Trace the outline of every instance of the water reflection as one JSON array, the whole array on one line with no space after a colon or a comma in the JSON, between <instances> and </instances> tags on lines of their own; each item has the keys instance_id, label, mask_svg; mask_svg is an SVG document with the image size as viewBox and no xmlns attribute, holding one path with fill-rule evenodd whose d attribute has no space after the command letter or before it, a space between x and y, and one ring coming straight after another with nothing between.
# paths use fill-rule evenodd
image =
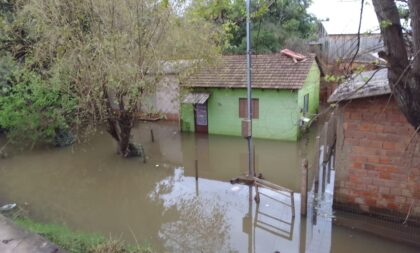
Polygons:
<instances>
[{"instance_id":1,"label":"water reflection","mask_svg":"<svg viewBox=\"0 0 420 253\"><path fill-rule=\"evenodd\" d=\"M155 190L148 196L155 200L162 200L165 209L176 209L179 214L179 219L162 224L159 233L159 237L164 241L165 247L169 252L231 252L229 241L230 224L227 219L229 209L232 207L230 203L223 201L223 196L204 191L201 195L196 192L194 179L183 176L183 169L177 168L173 176L163 180L157 184ZM218 181L205 180L201 180L200 184L204 184L203 188L206 189L212 187L227 187L223 185L218 185Z\"/></svg>"},{"instance_id":2,"label":"water reflection","mask_svg":"<svg viewBox=\"0 0 420 253\"><path fill-rule=\"evenodd\" d=\"M331 252L332 222L334 216L332 208L334 188L334 180L330 180L336 175L332 163L333 165L334 156L332 156L331 160L328 164L324 164L320 161L312 189L308 197L308 214L306 234L306 252L311 253L327 253ZM320 157L323 157L323 148L321 147Z\"/></svg>"},{"instance_id":3,"label":"water reflection","mask_svg":"<svg viewBox=\"0 0 420 253\"><path fill-rule=\"evenodd\" d=\"M174 209L178 210L179 214L178 220L162 224L158 235L164 241L165 247L169 252L273 252L280 249L288 249L288 252L299 252L299 234L294 232L296 225L292 216L290 206L283 204L276 199L285 197L267 190L261 190L265 196L257 206L253 201L252 197L255 193L251 190L251 201L250 202L248 186L238 186L218 181L200 178L198 182L200 191L196 192L196 181L194 177L184 177L182 169L176 169L174 175L161 181L156 185L155 189L149 196L153 199L163 200L163 205L167 210Z\"/></svg>"},{"instance_id":4,"label":"water reflection","mask_svg":"<svg viewBox=\"0 0 420 253\"><path fill-rule=\"evenodd\" d=\"M269 198L273 204L278 205L278 207L274 209L278 211L282 210L283 212L279 213L279 212L272 213L273 210L266 210L265 206L262 206L259 204L256 205L256 209L254 221L254 228L258 228L266 231L276 236L281 237L288 240L293 240L293 235L295 215L294 217L291 213L293 209L287 204L282 199L284 195L275 194L275 192L269 190L261 189L260 187L260 195L264 198Z\"/></svg>"},{"instance_id":5,"label":"water reflection","mask_svg":"<svg viewBox=\"0 0 420 253\"><path fill-rule=\"evenodd\" d=\"M0 161L0 201L12 201L22 205L26 202L31 216L39 221L64 223L74 229L89 232L97 232L134 242L133 233L138 241L148 240L158 252L304 252L304 237L315 238L316 229L309 236L302 232L306 226L298 214L293 218L288 201L277 193L262 189L259 206L252 200L256 190L242 185L231 185L228 181L245 171L246 143L242 138L185 134L178 133L176 124L160 124L143 124L133 131L135 140L144 144L148 159L146 164L136 159L125 160L116 156L114 143L108 135L98 135L88 143L65 149L40 149L14 154L11 158ZM313 146L311 142L296 143L262 140L255 140L257 170L274 183L299 191L300 161L301 155L307 152L310 158L312 150L303 148ZM345 236L331 238L331 231L339 231L331 228L328 232L332 241L346 240ZM299 214L299 195L296 194L296 213ZM195 161L198 161L198 180L195 179ZM151 142L150 129L154 131L155 142ZM336 245L337 252L347 252Z\"/></svg>"},{"instance_id":6,"label":"water reflection","mask_svg":"<svg viewBox=\"0 0 420 253\"><path fill-rule=\"evenodd\" d=\"M31 217L43 221L65 223L74 229L78 229L88 232L99 232L134 242L130 229L138 240L148 240L160 252L246 252L252 249L262 252L272 251L279 248L279 236L256 226L256 206L249 202L248 187L231 185L228 180L241 174L242 159L246 152L246 145L242 138L181 134L176 131L176 126L169 124L146 124L134 130L136 140L144 144L148 157L147 164L135 159L127 160L121 159L114 154L114 143L106 134L97 136L89 143L63 149L41 149L14 154L10 159L2 160L0 164L0 195L7 200L13 200L20 204L27 202ZM284 147L277 142L259 140L256 144L258 166L267 178L273 175L274 180L287 182L292 181L291 185L297 188L291 151L287 151L288 163L282 162L283 150L295 150L293 155L297 160L296 143L284 143ZM282 214L283 210L274 208L275 204L268 198L262 201L258 212L272 209L275 214ZM195 160L199 161L199 179L195 181ZM244 221L252 223L252 239L248 240L250 231ZM155 142L151 142L150 129L154 130ZM258 224L264 220L259 215ZM300 237L294 234L293 239Z\"/></svg>"}]
</instances>

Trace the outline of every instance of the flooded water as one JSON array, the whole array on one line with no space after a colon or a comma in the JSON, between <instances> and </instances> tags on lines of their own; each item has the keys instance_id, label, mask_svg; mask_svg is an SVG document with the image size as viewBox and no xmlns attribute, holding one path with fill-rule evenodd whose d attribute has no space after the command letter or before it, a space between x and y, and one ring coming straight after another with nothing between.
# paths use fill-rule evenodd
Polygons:
<instances>
[{"instance_id":1,"label":"flooded water","mask_svg":"<svg viewBox=\"0 0 420 253\"><path fill-rule=\"evenodd\" d=\"M88 143L62 149L39 149L15 154L8 159L0 160L0 201L14 201L21 205L26 203L31 217L42 222L63 223L76 230L99 233L132 242L147 241L159 252L306 252L365 252L419 252L419 250L382 239L378 237L335 226L328 222L309 227L306 220L299 217L300 195L296 194L296 214L293 218L289 197L263 189L259 206L249 199L255 190L243 185L230 185L229 180L246 172L247 151L245 139L222 136L212 136L178 133L176 123L141 124L133 133L136 141L143 143L148 157L147 164L138 159L122 159L115 155L115 144L107 134L98 134ZM301 156L312 156L310 135L299 143L261 140L255 141L257 171L262 173L265 178L275 183L299 192ZM198 160L198 181L195 180L195 164ZM150 129L154 130L155 142L151 141Z\"/></svg>"}]
</instances>

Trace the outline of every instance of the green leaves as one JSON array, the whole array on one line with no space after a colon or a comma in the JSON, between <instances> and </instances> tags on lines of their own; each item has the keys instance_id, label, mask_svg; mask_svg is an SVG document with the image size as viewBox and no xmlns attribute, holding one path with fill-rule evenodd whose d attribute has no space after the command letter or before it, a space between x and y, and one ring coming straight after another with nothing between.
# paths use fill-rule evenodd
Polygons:
<instances>
[{"instance_id":1,"label":"green leaves","mask_svg":"<svg viewBox=\"0 0 420 253\"><path fill-rule=\"evenodd\" d=\"M45 81L41 79L40 75L22 68L16 68L11 75L14 81L7 91L0 96L0 125L8 131L6 133L9 140L13 142L27 143L32 144L39 142L53 142L57 130L62 129L66 129L69 127L67 123L75 104L73 99L61 92L57 87L51 86Z\"/></svg>"},{"instance_id":2,"label":"green leaves","mask_svg":"<svg viewBox=\"0 0 420 253\"><path fill-rule=\"evenodd\" d=\"M345 76L341 75L327 75L329 74L325 75L324 80L328 82L336 83L340 83L344 81L345 80Z\"/></svg>"},{"instance_id":3,"label":"green leaves","mask_svg":"<svg viewBox=\"0 0 420 253\"><path fill-rule=\"evenodd\" d=\"M303 40L311 37L316 31L315 18L308 14L305 9L309 6L309 1L294 0L262 1L252 1L251 12L251 17L253 24L252 39L252 43L254 47L254 52L261 53L275 52L284 45L286 40L292 37ZM193 17L198 16L203 17L208 20L223 28L224 34L222 41L222 45L224 53L245 53L244 41L245 37L245 23L246 19L245 10L245 4L243 0L235 0L231 1L225 0L199 0L193 2L187 10L187 14ZM264 39L259 39L259 36L264 37Z\"/></svg>"},{"instance_id":4,"label":"green leaves","mask_svg":"<svg viewBox=\"0 0 420 253\"><path fill-rule=\"evenodd\" d=\"M168 8L170 4L169 5L169 0L162 0L161 5L163 8Z\"/></svg>"},{"instance_id":5,"label":"green leaves","mask_svg":"<svg viewBox=\"0 0 420 253\"><path fill-rule=\"evenodd\" d=\"M200 18L189 19L179 14L179 8L186 0L126 0L122 1L110 0L32 0L23 2L15 9L13 22L7 25L7 30L0 29L0 39L3 35L11 43L2 49L10 54L10 58L0 58L0 125L8 130L8 137L12 140L25 140L31 142L45 141L51 142L58 131L75 128L79 137L117 117L119 111L132 116L132 121L137 112L144 109L140 106L145 97L153 95L167 68L163 65L172 61L196 59L201 59L206 63L220 53L215 41L219 42L221 31L213 24ZM179 75L183 76L202 62L197 61L185 66L179 66ZM217 8L223 9L230 0L222 0ZM233 22L228 31L239 30Z\"/></svg>"}]
</instances>

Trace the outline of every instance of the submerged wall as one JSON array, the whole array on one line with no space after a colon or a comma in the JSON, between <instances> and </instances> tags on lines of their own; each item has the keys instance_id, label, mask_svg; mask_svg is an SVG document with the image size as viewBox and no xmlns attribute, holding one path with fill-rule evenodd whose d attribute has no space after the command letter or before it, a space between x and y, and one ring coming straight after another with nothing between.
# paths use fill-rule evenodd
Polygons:
<instances>
[{"instance_id":1,"label":"submerged wall","mask_svg":"<svg viewBox=\"0 0 420 253\"><path fill-rule=\"evenodd\" d=\"M320 81L321 77L320 70L317 64L315 62L311 67L311 68L302 88L298 92L298 105L301 110L304 108L304 98L307 93L309 97L308 112L306 115L300 114L300 116L304 116L308 118L313 118L318 112L320 101Z\"/></svg>"},{"instance_id":2,"label":"submerged wall","mask_svg":"<svg viewBox=\"0 0 420 253\"><path fill-rule=\"evenodd\" d=\"M182 103L180 107L181 120L180 122L181 126L181 130L184 132L195 132L195 126L194 122L195 122L194 112L194 108L192 104L186 104Z\"/></svg>"},{"instance_id":3,"label":"submerged wall","mask_svg":"<svg viewBox=\"0 0 420 253\"><path fill-rule=\"evenodd\" d=\"M411 212L410 218L416 217L420 222L420 144L418 135L413 135L414 129L406 120L393 99L389 101L389 95L374 98L353 100L347 104L341 106L338 127L337 157L336 164L335 205L342 208L354 208L359 211L382 215L396 216L404 219L409 211Z\"/></svg>"},{"instance_id":4,"label":"submerged wall","mask_svg":"<svg viewBox=\"0 0 420 253\"><path fill-rule=\"evenodd\" d=\"M259 114L257 119L253 119L253 135L257 138L277 139L286 140L296 140L298 136L298 122L299 110L297 107L297 92L289 90L270 90L254 89L252 94L254 98L259 100ZM239 98L247 98L246 89L211 89L211 96L208 102L209 114L209 133L214 134L220 134L237 136L241 136L241 126L242 118L239 117Z\"/></svg>"},{"instance_id":5,"label":"submerged wall","mask_svg":"<svg viewBox=\"0 0 420 253\"><path fill-rule=\"evenodd\" d=\"M273 90L253 89L253 98L259 99L259 118L253 120L253 136L257 138L277 139L286 140L296 140L298 137L298 122L300 110L297 106L297 92L289 90ZM208 100L208 130L210 134L241 136L241 125L242 119L239 115L239 99L247 96L245 89L211 88L209 89L200 89L201 92L207 92L211 94ZM194 131L194 112L191 105L183 104L181 107L181 126L183 131Z\"/></svg>"}]
</instances>

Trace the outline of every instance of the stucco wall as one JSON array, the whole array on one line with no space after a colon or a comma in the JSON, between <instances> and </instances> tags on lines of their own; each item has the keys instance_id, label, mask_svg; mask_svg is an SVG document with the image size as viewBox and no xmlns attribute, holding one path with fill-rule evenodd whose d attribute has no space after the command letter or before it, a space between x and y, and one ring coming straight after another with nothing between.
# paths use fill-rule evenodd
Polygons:
<instances>
[{"instance_id":1,"label":"stucco wall","mask_svg":"<svg viewBox=\"0 0 420 253\"><path fill-rule=\"evenodd\" d=\"M263 138L289 140L296 140L298 136L298 126L299 110L297 107L297 92L288 90L271 90L253 89L253 98L259 98L259 118L253 120L253 135L257 138ZM246 89L210 88L212 89L201 89L200 91L210 92L211 95L208 101L208 111L209 133L213 134L241 136L241 124L242 120L239 116L239 98L246 98ZM182 105L181 111L182 123L182 131L195 131L191 126L187 130L187 125L194 125L194 112L191 105Z\"/></svg>"},{"instance_id":2,"label":"stucco wall","mask_svg":"<svg viewBox=\"0 0 420 253\"><path fill-rule=\"evenodd\" d=\"M178 76L174 74L168 74L162 78L159 83L155 86L153 90L148 91L148 93L143 96L139 104L139 108L142 113L159 113L167 119L170 120L178 120L179 118L180 105L179 84Z\"/></svg>"},{"instance_id":3,"label":"stucco wall","mask_svg":"<svg viewBox=\"0 0 420 253\"><path fill-rule=\"evenodd\" d=\"M194 113L194 108L192 104L181 104L181 111L180 109L181 119L180 123L181 125L181 130L184 132L195 132L195 127L194 118L195 120Z\"/></svg>"},{"instance_id":4,"label":"stucco wall","mask_svg":"<svg viewBox=\"0 0 420 253\"><path fill-rule=\"evenodd\" d=\"M174 120L178 119L179 115L179 109L180 111L179 104L180 106L179 99L179 84L178 77L172 74L170 75L166 75L160 82L157 88L156 93L155 105L157 111L164 114L168 118L166 119Z\"/></svg>"},{"instance_id":5,"label":"stucco wall","mask_svg":"<svg viewBox=\"0 0 420 253\"><path fill-rule=\"evenodd\" d=\"M351 208L380 215L396 215L404 219L411 207L411 218L416 217L420 221L420 144L417 136L413 139L414 128L409 124L397 107L396 103L392 98L388 103L388 95L379 97L353 100L345 106L341 106L338 124L338 135L336 153L336 178L334 199L336 207L345 208Z\"/></svg>"},{"instance_id":6,"label":"stucco wall","mask_svg":"<svg viewBox=\"0 0 420 253\"><path fill-rule=\"evenodd\" d=\"M259 118L253 120L253 136L257 138L263 138L289 140L296 140L298 136L298 121L297 92L286 90L271 90L253 89L253 98L259 99ZM209 114L209 133L214 134L219 134L241 136L241 124L242 120L239 116L239 98L246 98L246 89L211 89L211 96L208 102Z\"/></svg>"}]
</instances>

